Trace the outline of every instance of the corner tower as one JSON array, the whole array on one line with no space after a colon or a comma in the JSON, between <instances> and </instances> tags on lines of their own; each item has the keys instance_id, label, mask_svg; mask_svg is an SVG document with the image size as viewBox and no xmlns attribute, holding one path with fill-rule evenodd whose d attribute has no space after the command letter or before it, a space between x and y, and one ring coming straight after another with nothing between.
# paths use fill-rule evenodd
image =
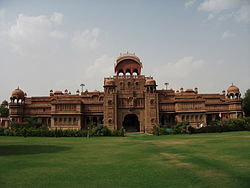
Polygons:
<instances>
[{"instance_id":1,"label":"corner tower","mask_svg":"<svg viewBox=\"0 0 250 188\"><path fill-rule=\"evenodd\" d=\"M11 94L10 100L11 102L9 103L10 111L10 117L12 121L21 122L23 119L24 111L24 107L25 103L26 93L24 93L19 87L13 91L12 92L12 96Z\"/></svg>"}]
</instances>

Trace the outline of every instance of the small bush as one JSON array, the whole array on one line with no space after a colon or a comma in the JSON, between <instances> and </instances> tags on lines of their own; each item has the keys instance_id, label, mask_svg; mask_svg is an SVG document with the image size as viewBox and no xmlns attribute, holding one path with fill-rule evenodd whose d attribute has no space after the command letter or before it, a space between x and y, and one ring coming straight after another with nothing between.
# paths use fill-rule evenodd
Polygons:
<instances>
[{"instance_id":1,"label":"small bush","mask_svg":"<svg viewBox=\"0 0 250 188\"><path fill-rule=\"evenodd\" d=\"M112 132L112 136L119 136L120 132L119 134L119 130L113 130Z\"/></svg>"},{"instance_id":2,"label":"small bush","mask_svg":"<svg viewBox=\"0 0 250 188\"><path fill-rule=\"evenodd\" d=\"M92 132L93 136L111 136L111 132L106 126L100 125L92 129L93 133Z\"/></svg>"},{"instance_id":3,"label":"small bush","mask_svg":"<svg viewBox=\"0 0 250 188\"><path fill-rule=\"evenodd\" d=\"M245 121L244 127L246 131L247 130L250 131L250 117L246 117L242 119Z\"/></svg>"},{"instance_id":4,"label":"small bush","mask_svg":"<svg viewBox=\"0 0 250 188\"><path fill-rule=\"evenodd\" d=\"M174 134L188 133L189 122L178 122L173 128Z\"/></svg>"},{"instance_id":5,"label":"small bush","mask_svg":"<svg viewBox=\"0 0 250 188\"><path fill-rule=\"evenodd\" d=\"M153 127L153 135L160 136L161 135L165 135L169 134L167 129L166 128L162 128L158 125L157 125Z\"/></svg>"},{"instance_id":6,"label":"small bush","mask_svg":"<svg viewBox=\"0 0 250 188\"><path fill-rule=\"evenodd\" d=\"M127 131L123 128L125 127L121 127L118 132L118 136L120 136L124 137L126 132Z\"/></svg>"},{"instance_id":7,"label":"small bush","mask_svg":"<svg viewBox=\"0 0 250 188\"><path fill-rule=\"evenodd\" d=\"M160 136L160 126L157 125L153 127L153 135L158 136Z\"/></svg>"}]
</instances>

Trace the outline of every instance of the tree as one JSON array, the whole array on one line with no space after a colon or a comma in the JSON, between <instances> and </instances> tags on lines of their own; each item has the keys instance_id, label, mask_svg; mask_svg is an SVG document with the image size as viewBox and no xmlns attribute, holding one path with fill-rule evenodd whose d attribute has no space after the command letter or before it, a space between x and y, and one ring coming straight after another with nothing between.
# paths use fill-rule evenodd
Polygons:
<instances>
[{"instance_id":1,"label":"tree","mask_svg":"<svg viewBox=\"0 0 250 188\"><path fill-rule=\"evenodd\" d=\"M250 89L248 89L245 94L244 96L243 103L243 110L245 114L246 117L250 116Z\"/></svg>"},{"instance_id":2,"label":"tree","mask_svg":"<svg viewBox=\"0 0 250 188\"><path fill-rule=\"evenodd\" d=\"M2 105L4 104L0 105L0 117L8 117L9 115L9 110L7 106L8 105Z\"/></svg>"}]
</instances>

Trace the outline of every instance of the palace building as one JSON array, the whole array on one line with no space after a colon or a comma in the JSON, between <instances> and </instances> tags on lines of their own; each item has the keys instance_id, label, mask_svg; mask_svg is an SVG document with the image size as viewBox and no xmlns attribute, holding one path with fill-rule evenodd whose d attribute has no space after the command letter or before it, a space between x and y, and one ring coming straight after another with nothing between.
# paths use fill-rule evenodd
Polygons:
<instances>
[{"instance_id":1,"label":"palace building","mask_svg":"<svg viewBox=\"0 0 250 188\"><path fill-rule=\"evenodd\" d=\"M74 95L67 90L63 92L50 90L49 96L39 97L27 97L25 92L18 88L13 91L9 102L10 116L10 120L21 122L30 117L37 117L40 122L47 125L52 129L86 129L91 125L95 125L102 124L111 129L118 129L123 127L130 132L152 132L154 125L160 125L163 127L170 127L178 122L188 121L194 127L198 127L201 125L206 125L215 120L234 118L238 118L243 116L241 95L238 87L232 84L227 90L227 92L223 91L219 94L200 94L197 88L193 89L183 89L177 90L167 89L157 90L157 84L153 77L149 77L142 75L142 64L140 58L133 54L126 53L118 57L114 66L115 75L108 78L104 78L104 91L90 91L80 92L78 89Z\"/></svg>"}]
</instances>

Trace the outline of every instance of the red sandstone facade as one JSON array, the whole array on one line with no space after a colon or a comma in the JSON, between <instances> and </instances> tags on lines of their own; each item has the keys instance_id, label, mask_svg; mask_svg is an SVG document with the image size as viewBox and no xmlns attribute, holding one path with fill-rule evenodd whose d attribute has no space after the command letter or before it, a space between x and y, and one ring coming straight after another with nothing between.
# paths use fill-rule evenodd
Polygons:
<instances>
[{"instance_id":1,"label":"red sandstone facade","mask_svg":"<svg viewBox=\"0 0 250 188\"><path fill-rule=\"evenodd\" d=\"M233 85L228 88L227 93L224 91L220 94L199 94L197 88L184 90L182 89L175 91L171 89L157 90L156 81L151 77L141 76L142 64L139 58L133 54L126 53L120 56L116 61L114 69L116 74L112 77L104 79L104 92L96 91L89 92L87 91L80 93L78 89L76 94L72 94L65 90L65 92L51 90L49 96L41 97L27 97L25 93L19 88L13 91L11 96L9 105L10 111L10 118L14 121L25 121L26 118L33 116L37 117L42 123L47 125L53 129L57 128L62 129L86 129L91 125L103 124L112 129L120 129L122 126L128 131L152 132L152 127L159 124L164 127L170 127L177 122L188 121L195 127L208 124L212 121L219 119L238 118L243 116L242 107L242 101L239 89Z\"/></svg>"}]
</instances>

